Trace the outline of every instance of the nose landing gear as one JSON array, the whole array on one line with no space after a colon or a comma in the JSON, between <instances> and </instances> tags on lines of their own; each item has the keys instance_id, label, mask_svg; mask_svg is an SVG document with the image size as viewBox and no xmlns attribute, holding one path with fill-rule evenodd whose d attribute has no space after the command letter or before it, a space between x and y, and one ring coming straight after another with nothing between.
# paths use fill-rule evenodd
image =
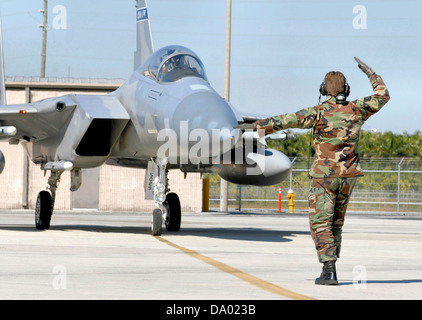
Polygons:
<instances>
[{"instance_id":1,"label":"nose landing gear","mask_svg":"<svg viewBox=\"0 0 422 320\"><path fill-rule=\"evenodd\" d=\"M172 192L168 193L169 190L168 185L168 180L167 176L168 172L166 168L166 160L158 160L154 161L155 168L158 172L158 174L154 181L154 199L157 209L153 209L152 222L152 236L160 236L162 232L163 221L167 231L179 231L181 224L181 210L180 201L178 195Z\"/></svg>"}]
</instances>

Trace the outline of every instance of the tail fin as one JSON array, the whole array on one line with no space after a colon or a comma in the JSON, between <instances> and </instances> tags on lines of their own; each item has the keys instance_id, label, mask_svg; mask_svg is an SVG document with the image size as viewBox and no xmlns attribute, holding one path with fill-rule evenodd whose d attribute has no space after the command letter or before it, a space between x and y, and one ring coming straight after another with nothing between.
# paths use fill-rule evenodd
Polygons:
<instances>
[{"instance_id":1,"label":"tail fin","mask_svg":"<svg viewBox=\"0 0 422 320\"><path fill-rule=\"evenodd\" d=\"M137 49L134 55L134 68L135 70L152 54L153 50L153 45L149 19L146 0L136 0L136 4L137 14L136 18L137 22Z\"/></svg>"},{"instance_id":2,"label":"tail fin","mask_svg":"<svg viewBox=\"0 0 422 320\"><path fill-rule=\"evenodd\" d=\"M5 105L6 103L6 98L5 83L4 64L3 48L2 37L1 18L0 16L0 105Z\"/></svg>"}]
</instances>

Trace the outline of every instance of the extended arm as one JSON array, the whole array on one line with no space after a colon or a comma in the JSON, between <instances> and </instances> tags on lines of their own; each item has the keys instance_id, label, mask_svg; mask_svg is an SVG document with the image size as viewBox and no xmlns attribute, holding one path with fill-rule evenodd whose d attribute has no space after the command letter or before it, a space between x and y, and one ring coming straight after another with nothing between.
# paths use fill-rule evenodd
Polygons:
<instances>
[{"instance_id":1,"label":"extended arm","mask_svg":"<svg viewBox=\"0 0 422 320\"><path fill-rule=\"evenodd\" d=\"M360 60L355 57L355 59L358 63L358 67L368 76L374 91L374 95L360 99L355 102L358 108L360 108L363 118L365 121L371 116L377 112L388 102L390 98L388 90L380 75L376 74L373 69L372 69Z\"/></svg>"},{"instance_id":2,"label":"extended arm","mask_svg":"<svg viewBox=\"0 0 422 320\"><path fill-rule=\"evenodd\" d=\"M299 128L304 129L311 128L314 124L316 118L317 112L317 107L310 107L306 108L294 113L289 113L260 120L256 121L254 124L257 129L264 129L266 134L270 134L274 132L278 131L282 129L293 128Z\"/></svg>"},{"instance_id":3,"label":"extended arm","mask_svg":"<svg viewBox=\"0 0 422 320\"><path fill-rule=\"evenodd\" d=\"M268 118L259 120L253 123L243 124L238 125L233 127L242 130L259 130L257 129L265 130L265 134L270 134L283 129L292 128L297 128L306 129L312 127L316 118L317 112L317 107L309 107L294 113L289 113Z\"/></svg>"}]
</instances>

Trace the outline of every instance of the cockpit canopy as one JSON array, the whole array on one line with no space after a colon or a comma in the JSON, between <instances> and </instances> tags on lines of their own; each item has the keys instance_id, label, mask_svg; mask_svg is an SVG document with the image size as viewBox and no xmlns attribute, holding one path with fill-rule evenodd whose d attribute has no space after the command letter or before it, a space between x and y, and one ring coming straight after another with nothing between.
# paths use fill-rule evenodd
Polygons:
<instances>
[{"instance_id":1,"label":"cockpit canopy","mask_svg":"<svg viewBox=\"0 0 422 320\"><path fill-rule=\"evenodd\" d=\"M173 82L185 77L198 77L203 79L208 82L203 64L194 52L193 52L187 48L180 46L167 46L157 51L150 56L140 68L139 70L142 75L149 77L161 82Z\"/></svg>"}]
</instances>

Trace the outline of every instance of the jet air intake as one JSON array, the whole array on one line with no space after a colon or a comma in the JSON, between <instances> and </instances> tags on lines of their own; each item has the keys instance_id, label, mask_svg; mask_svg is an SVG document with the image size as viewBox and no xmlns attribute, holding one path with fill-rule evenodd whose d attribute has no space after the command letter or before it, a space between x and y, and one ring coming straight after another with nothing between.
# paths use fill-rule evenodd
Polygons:
<instances>
[{"instance_id":1,"label":"jet air intake","mask_svg":"<svg viewBox=\"0 0 422 320\"><path fill-rule=\"evenodd\" d=\"M117 141L126 125L129 120L129 116L116 97L112 95L93 97L81 95L71 95L76 107L72 114L68 126L74 130L66 130L60 144L57 148L57 152L53 159L64 159L71 162L76 167L95 167L104 163L110 155L112 148ZM55 107L59 108L60 104Z\"/></svg>"}]
</instances>

